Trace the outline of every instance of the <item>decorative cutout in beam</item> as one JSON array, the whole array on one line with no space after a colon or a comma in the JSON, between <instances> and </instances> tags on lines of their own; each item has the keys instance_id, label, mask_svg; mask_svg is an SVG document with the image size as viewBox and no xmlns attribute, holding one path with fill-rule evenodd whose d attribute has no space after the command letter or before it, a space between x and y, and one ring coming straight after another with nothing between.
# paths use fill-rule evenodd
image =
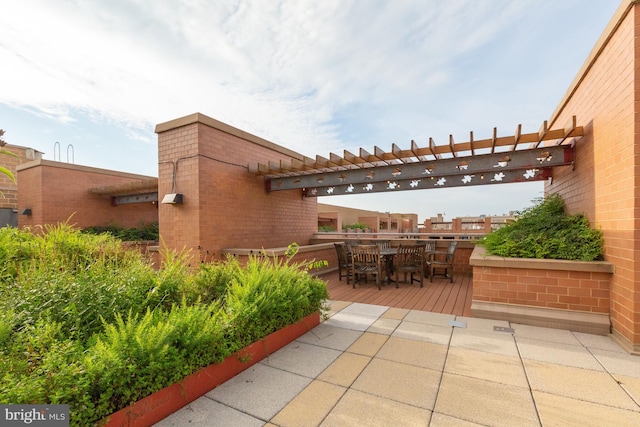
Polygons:
<instances>
[{"instance_id":1,"label":"decorative cutout in beam","mask_svg":"<svg viewBox=\"0 0 640 427\"><path fill-rule=\"evenodd\" d=\"M448 188L465 186L486 185L547 180L551 175L551 167L529 169L522 171L503 171L487 173L456 175L444 177L430 177L418 179L400 179L371 183L311 187L302 189L303 197L316 197L337 195L360 194L412 190L442 188Z\"/></svg>"},{"instance_id":2,"label":"decorative cutout in beam","mask_svg":"<svg viewBox=\"0 0 640 427\"><path fill-rule=\"evenodd\" d=\"M249 172L265 177L266 191L275 191L296 189L331 188L332 194L339 193L343 185L346 194L353 193L360 186L365 185L364 192L377 191L396 191L400 189L422 187L418 184L425 176L445 182L452 182L449 177L462 175L459 181L465 185L474 182L473 177L479 174L484 176L492 171L494 167L503 169L507 180L507 172L528 171L536 168L543 169L572 163L575 138L583 137L583 127L578 125L575 115L563 129L549 129L547 122L543 122L538 132L523 134L519 124L512 136L499 136L495 127L490 138L476 139L471 131L468 142L455 143L451 134L447 145L436 145L433 139L429 138L427 147L421 147L412 139L410 149L404 150L394 143L388 153L375 145L373 155L361 147L358 155L345 150L343 157L330 152L329 159L318 155L315 160L307 157L297 160L262 163L249 167Z\"/></svg>"},{"instance_id":3,"label":"decorative cutout in beam","mask_svg":"<svg viewBox=\"0 0 640 427\"><path fill-rule=\"evenodd\" d=\"M521 150L513 152L480 155L402 164L381 166L373 168L363 168L346 171L327 172L298 176L293 176L274 178L270 180L271 184L270 191L318 187L318 178L322 179L323 186L331 186L393 181L401 177L403 180L422 179L426 177L445 177L464 174L484 174L499 171L518 171L536 168L568 165L573 162L573 150L571 146L558 146L531 150Z\"/></svg>"}]
</instances>

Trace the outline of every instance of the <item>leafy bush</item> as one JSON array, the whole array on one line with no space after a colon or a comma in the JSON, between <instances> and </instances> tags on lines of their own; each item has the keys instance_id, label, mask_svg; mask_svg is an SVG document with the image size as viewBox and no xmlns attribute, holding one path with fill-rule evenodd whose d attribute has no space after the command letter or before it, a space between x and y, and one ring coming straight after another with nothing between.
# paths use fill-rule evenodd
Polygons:
<instances>
[{"instance_id":1,"label":"leafy bush","mask_svg":"<svg viewBox=\"0 0 640 427\"><path fill-rule=\"evenodd\" d=\"M586 218L582 215L566 215L564 202L559 195L551 195L519 213L517 221L493 232L484 237L480 242L486 248L488 253L504 257L557 259L590 261L603 259L603 240L601 231L591 228Z\"/></svg>"},{"instance_id":2,"label":"leafy bush","mask_svg":"<svg viewBox=\"0 0 640 427\"><path fill-rule=\"evenodd\" d=\"M367 224L363 223L353 223L355 224L351 224L343 225L342 228L345 229L359 229L364 230L369 228L369 226Z\"/></svg>"},{"instance_id":3,"label":"leafy bush","mask_svg":"<svg viewBox=\"0 0 640 427\"><path fill-rule=\"evenodd\" d=\"M212 363L219 362L234 352L272 332L324 308L324 302L328 297L325 283L307 272L307 265L256 257L243 267L234 259L202 265L194 272L189 266L191 259L187 252L164 254L164 262L159 271L154 271L138 252L122 250L120 241L109 235L89 235L64 224L45 228L42 233L34 234L10 228L0 230L0 403L65 403L70 405L72 425L92 425L112 413Z\"/></svg>"},{"instance_id":4,"label":"leafy bush","mask_svg":"<svg viewBox=\"0 0 640 427\"><path fill-rule=\"evenodd\" d=\"M115 224L104 226L94 226L83 229L82 231L89 234L109 234L123 241L157 241L159 238L159 231L158 222L140 226L141 227L127 228L121 227Z\"/></svg>"},{"instance_id":5,"label":"leafy bush","mask_svg":"<svg viewBox=\"0 0 640 427\"><path fill-rule=\"evenodd\" d=\"M0 279L0 309L15 311L15 323L21 327L34 324L40 319L61 324L65 331L82 341L102 329L100 317L112 322L116 313L145 309L149 293L157 284L157 275L136 251L125 251L118 240L108 235L84 235L66 224L56 226L47 226L42 234L32 234L10 228L0 228L0 271L5 272ZM20 238L8 240L7 236ZM7 253L15 255L2 257Z\"/></svg>"}]
</instances>

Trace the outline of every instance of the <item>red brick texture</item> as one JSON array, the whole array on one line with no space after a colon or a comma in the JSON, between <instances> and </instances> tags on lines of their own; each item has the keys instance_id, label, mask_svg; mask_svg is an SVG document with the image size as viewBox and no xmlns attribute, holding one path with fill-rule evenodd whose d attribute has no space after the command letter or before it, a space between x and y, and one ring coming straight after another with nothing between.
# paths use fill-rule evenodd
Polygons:
<instances>
[{"instance_id":1,"label":"red brick texture","mask_svg":"<svg viewBox=\"0 0 640 427\"><path fill-rule=\"evenodd\" d=\"M593 225L602 230L605 238L605 260L616 266L610 289L610 311L613 328L633 345L640 345L640 236L640 191L640 37L640 7L633 2L624 1L551 119L550 127L563 125L575 114L580 125L584 125L586 135L576 143L576 158L575 167L556 168L553 172L553 180L545 189L547 193L558 193L564 198L570 213L584 213ZM602 302L600 295L567 295L561 299L558 292L557 300L550 303L566 306L599 306Z\"/></svg>"},{"instance_id":2,"label":"red brick texture","mask_svg":"<svg viewBox=\"0 0 640 427\"><path fill-rule=\"evenodd\" d=\"M272 161L289 160L300 155L199 114L196 114L157 126L159 155L159 198L168 193L180 193L184 195L184 203L180 205L159 204L159 223L162 242L170 248L189 250L202 261L219 258L223 248L262 248L285 247L294 242L306 246L317 227L317 204L315 198L302 199L301 190L283 191L269 193L265 191L263 179L249 172L248 165Z\"/></svg>"},{"instance_id":3,"label":"red brick texture","mask_svg":"<svg viewBox=\"0 0 640 427\"><path fill-rule=\"evenodd\" d=\"M104 226L112 224L128 228L149 224L158 221L157 204L150 202L112 206L110 197L89 193L91 188L117 185L146 180L150 177L44 160L39 160L18 166L19 195L18 200L18 211L28 208L32 210L32 216L18 215L18 227L52 224L67 221L81 228L92 226Z\"/></svg>"},{"instance_id":4,"label":"red brick texture","mask_svg":"<svg viewBox=\"0 0 640 427\"><path fill-rule=\"evenodd\" d=\"M598 272L578 272L478 266L473 266L473 299L480 301L503 303L599 313L609 313L610 307L609 290L611 279L611 274Z\"/></svg>"},{"instance_id":5,"label":"red brick texture","mask_svg":"<svg viewBox=\"0 0 640 427\"><path fill-rule=\"evenodd\" d=\"M33 159L29 157L34 157L39 154L37 151L23 147L10 145L8 144L1 149L14 154L16 157L4 154L0 155L0 165L8 169L16 179L15 183L4 174L0 174L0 192L3 194L0 197L0 208L17 209L17 166Z\"/></svg>"}]
</instances>

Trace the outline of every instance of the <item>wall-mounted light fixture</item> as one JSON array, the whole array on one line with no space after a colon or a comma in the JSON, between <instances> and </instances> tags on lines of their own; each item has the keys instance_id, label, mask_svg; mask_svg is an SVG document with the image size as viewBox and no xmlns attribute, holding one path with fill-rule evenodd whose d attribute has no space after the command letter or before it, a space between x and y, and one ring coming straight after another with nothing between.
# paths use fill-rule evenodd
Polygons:
<instances>
[{"instance_id":1,"label":"wall-mounted light fixture","mask_svg":"<svg viewBox=\"0 0 640 427\"><path fill-rule=\"evenodd\" d=\"M21 215L25 215L30 216L32 215L32 209L30 208L26 208L21 211Z\"/></svg>"},{"instance_id":2,"label":"wall-mounted light fixture","mask_svg":"<svg viewBox=\"0 0 640 427\"><path fill-rule=\"evenodd\" d=\"M163 199L161 203L166 204L182 204L184 199L183 194L179 193L172 193L170 194L166 194Z\"/></svg>"}]
</instances>

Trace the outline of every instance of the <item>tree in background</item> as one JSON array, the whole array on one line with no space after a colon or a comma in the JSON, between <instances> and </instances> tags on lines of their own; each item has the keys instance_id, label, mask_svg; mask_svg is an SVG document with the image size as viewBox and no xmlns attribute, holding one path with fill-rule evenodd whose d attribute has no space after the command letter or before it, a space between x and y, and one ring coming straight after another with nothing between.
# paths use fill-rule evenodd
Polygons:
<instances>
[{"instance_id":1,"label":"tree in background","mask_svg":"<svg viewBox=\"0 0 640 427\"><path fill-rule=\"evenodd\" d=\"M0 129L0 154L3 154L12 156L17 157L15 154L9 151L2 148L3 147L7 144L6 141L3 140L3 136L5 132L3 129ZM0 173L1 173L7 176L14 182L16 182L15 178L11 171L7 168L3 166L0 165ZM1 191L0 194L2 194Z\"/></svg>"}]
</instances>

